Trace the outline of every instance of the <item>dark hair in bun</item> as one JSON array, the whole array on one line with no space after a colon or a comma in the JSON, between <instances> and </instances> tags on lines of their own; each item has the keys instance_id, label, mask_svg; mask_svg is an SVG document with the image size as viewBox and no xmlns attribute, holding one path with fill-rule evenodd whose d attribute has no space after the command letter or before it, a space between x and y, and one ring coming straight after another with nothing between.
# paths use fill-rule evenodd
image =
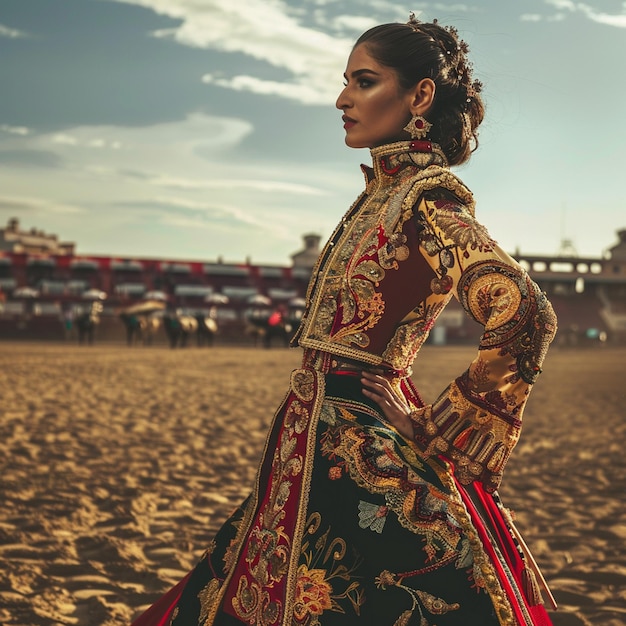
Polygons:
<instances>
[{"instance_id":1,"label":"dark hair in bun","mask_svg":"<svg viewBox=\"0 0 626 626\"><path fill-rule=\"evenodd\" d=\"M400 86L404 89L409 89L425 78L431 78L436 86L434 101L427 117L432 126L427 137L440 145L451 166L465 163L478 145L477 129L484 117L484 107L480 94L482 83L472 79L471 66L467 59L468 45L458 37L457 29L439 26L436 20L432 23L420 23L412 16L407 24L393 23L376 26L362 34L353 47L365 44L370 55L379 63L394 70L397 74Z\"/></svg>"}]
</instances>

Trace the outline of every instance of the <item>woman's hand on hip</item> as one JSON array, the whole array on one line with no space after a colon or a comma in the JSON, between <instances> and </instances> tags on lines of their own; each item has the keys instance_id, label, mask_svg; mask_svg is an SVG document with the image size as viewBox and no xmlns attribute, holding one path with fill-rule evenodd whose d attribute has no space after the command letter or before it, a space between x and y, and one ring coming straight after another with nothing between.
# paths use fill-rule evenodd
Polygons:
<instances>
[{"instance_id":1,"label":"woman's hand on hip","mask_svg":"<svg viewBox=\"0 0 626 626\"><path fill-rule=\"evenodd\" d=\"M361 372L361 382L363 386L362 392L368 398L372 399L381 409L384 415L391 424L407 439L413 439L414 435L413 423L410 417L411 413L411 408L406 399L395 391L388 380L382 376L368 371Z\"/></svg>"}]
</instances>

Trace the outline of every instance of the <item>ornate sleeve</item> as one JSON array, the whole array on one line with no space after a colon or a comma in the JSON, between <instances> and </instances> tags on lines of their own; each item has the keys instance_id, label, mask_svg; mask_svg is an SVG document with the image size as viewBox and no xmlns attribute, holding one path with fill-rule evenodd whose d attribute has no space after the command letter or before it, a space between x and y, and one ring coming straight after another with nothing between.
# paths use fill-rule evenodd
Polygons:
<instances>
[{"instance_id":1,"label":"ornate sleeve","mask_svg":"<svg viewBox=\"0 0 626 626\"><path fill-rule=\"evenodd\" d=\"M465 372L449 385L433 404L414 410L413 415L416 442L427 456L442 455L454 464L454 473L462 484L480 480L490 493L497 489L507 460L520 435L523 411L531 388L538 376L549 345L556 331L556 318L548 300L524 270L490 238L485 228L477 222L470 208L446 198L420 201L416 212L422 252L437 276L430 285L434 294L452 292L469 315L484 327L477 356Z\"/></svg>"}]
</instances>

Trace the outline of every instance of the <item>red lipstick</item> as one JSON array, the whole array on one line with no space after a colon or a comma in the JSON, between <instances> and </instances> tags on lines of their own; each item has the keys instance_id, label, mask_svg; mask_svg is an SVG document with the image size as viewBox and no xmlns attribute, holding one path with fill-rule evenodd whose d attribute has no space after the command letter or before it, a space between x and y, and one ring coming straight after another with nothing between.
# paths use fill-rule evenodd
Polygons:
<instances>
[{"instance_id":1,"label":"red lipstick","mask_svg":"<svg viewBox=\"0 0 626 626\"><path fill-rule=\"evenodd\" d=\"M342 119L344 123L344 129L348 130L350 128L354 126L357 122L353 119L346 115L342 115Z\"/></svg>"}]
</instances>

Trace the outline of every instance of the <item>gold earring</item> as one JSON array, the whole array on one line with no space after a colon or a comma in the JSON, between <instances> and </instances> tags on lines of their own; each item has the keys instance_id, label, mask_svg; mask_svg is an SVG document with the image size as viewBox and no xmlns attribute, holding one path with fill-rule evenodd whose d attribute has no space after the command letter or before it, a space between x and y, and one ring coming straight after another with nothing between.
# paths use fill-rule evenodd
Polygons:
<instances>
[{"instance_id":1,"label":"gold earring","mask_svg":"<svg viewBox=\"0 0 626 626\"><path fill-rule=\"evenodd\" d=\"M415 114L404 128L413 139L424 139L432 127L432 124L428 122L425 118L417 114Z\"/></svg>"}]
</instances>

